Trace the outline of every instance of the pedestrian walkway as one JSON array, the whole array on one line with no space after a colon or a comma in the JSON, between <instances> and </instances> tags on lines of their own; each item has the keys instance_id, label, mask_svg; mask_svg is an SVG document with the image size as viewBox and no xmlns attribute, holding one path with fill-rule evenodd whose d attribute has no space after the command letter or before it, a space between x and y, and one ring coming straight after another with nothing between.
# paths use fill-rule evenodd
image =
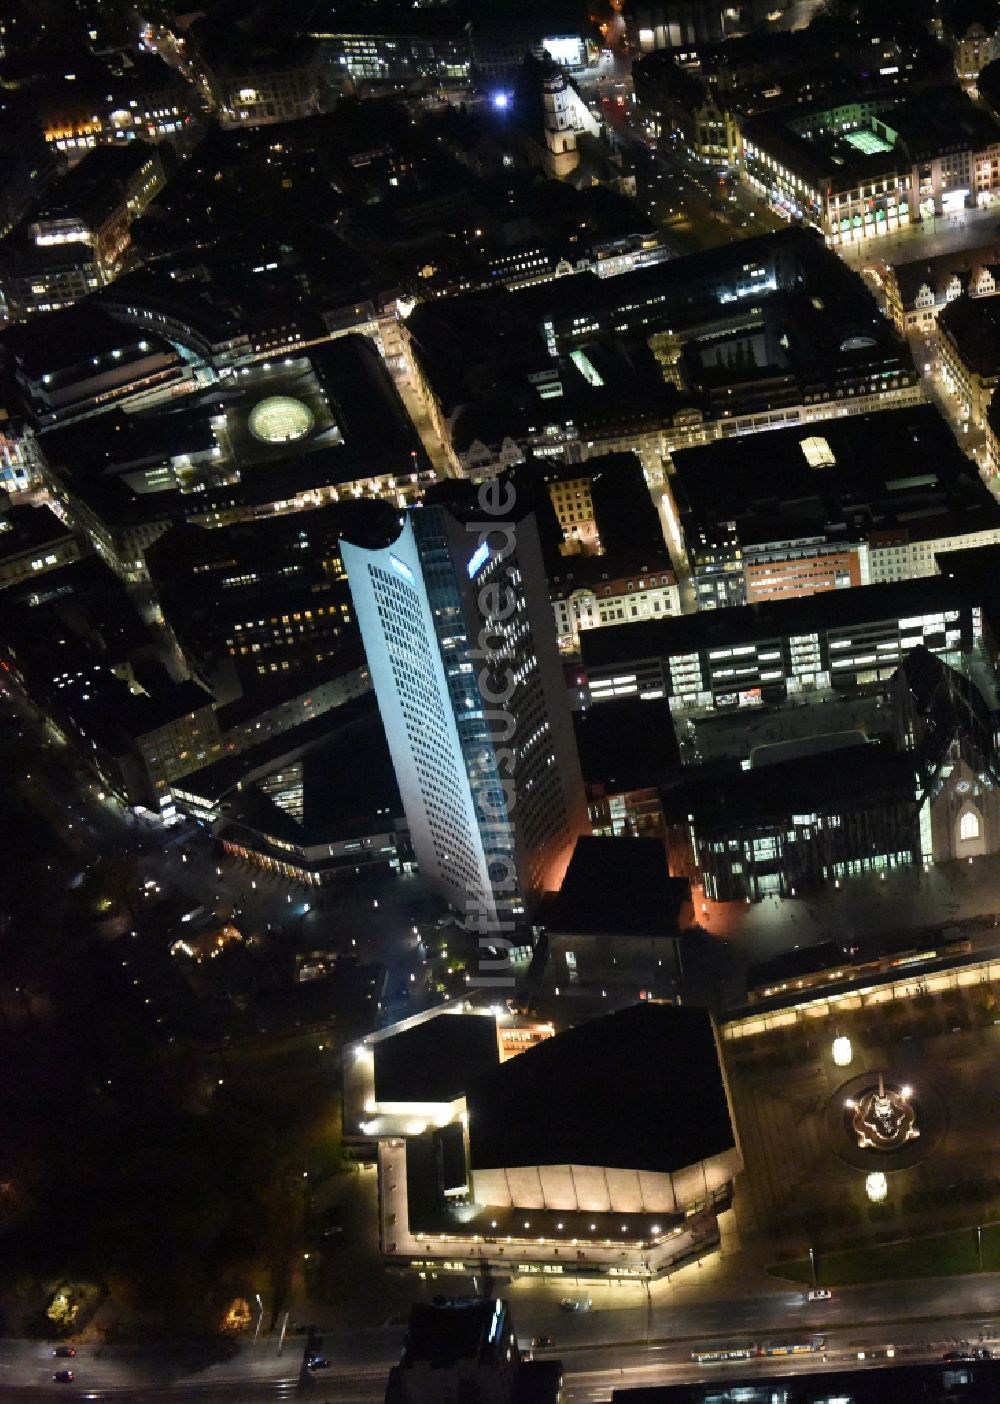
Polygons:
<instances>
[{"instance_id":1,"label":"pedestrian walkway","mask_svg":"<svg viewBox=\"0 0 1000 1404\"><path fill-rule=\"evenodd\" d=\"M929 221L916 221L893 236L868 239L855 243L837 247L836 251L843 260L855 269L864 263L878 261L897 263L932 257L966 248L973 248L996 240L1000 231L1000 206L994 205L981 209L967 209L954 216L939 216Z\"/></svg>"}]
</instances>

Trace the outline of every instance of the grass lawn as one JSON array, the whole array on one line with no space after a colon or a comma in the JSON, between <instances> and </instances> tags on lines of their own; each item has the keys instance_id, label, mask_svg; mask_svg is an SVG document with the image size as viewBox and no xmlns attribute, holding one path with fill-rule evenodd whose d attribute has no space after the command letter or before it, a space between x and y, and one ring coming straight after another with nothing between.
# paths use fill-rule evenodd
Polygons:
<instances>
[{"instance_id":1,"label":"grass lawn","mask_svg":"<svg viewBox=\"0 0 1000 1404\"><path fill-rule=\"evenodd\" d=\"M816 1252L817 1283L825 1287L845 1286L878 1282L973 1273L980 1271L1000 1271L1000 1224L992 1224L982 1229L983 1264L979 1260L976 1230L971 1228L880 1245L873 1245L838 1251ZM812 1286L812 1270L807 1257L769 1265L767 1271L769 1275Z\"/></svg>"}]
</instances>

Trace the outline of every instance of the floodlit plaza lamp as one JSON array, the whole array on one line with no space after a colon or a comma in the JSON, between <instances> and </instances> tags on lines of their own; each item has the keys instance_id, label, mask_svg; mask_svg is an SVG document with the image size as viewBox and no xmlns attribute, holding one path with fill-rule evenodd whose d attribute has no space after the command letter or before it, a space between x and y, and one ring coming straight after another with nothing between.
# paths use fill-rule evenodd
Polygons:
<instances>
[{"instance_id":1,"label":"floodlit plaza lamp","mask_svg":"<svg viewBox=\"0 0 1000 1404\"><path fill-rule=\"evenodd\" d=\"M887 1177L882 1171L870 1172L866 1177L866 1194L869 1201L873 1203L881 1203L886 1200L888 1191Z\"/></svg>"},{"instance_id":2,"label":"floodlit plaza lamp","mask_svg":"<svg viewBox=\"0 0 1000 1404\"><path fill-rule=\"evenodd\" d=\"M834 1040L832 1046L832 1056L836 1067L846 1067L850 1065L853 1059L853 1048L850 1038L844 1035L838 1035Z\"/></svg>"}]
</instances>

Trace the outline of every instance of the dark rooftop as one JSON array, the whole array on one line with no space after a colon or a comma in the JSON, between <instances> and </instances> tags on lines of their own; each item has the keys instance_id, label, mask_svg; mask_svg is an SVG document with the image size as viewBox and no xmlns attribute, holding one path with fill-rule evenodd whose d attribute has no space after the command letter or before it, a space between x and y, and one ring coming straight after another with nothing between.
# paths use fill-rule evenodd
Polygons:
<instances>
[{"instance_id":1,"label":"dark rooftop","mask_svg":"<svg viewBox=\"0 0 1000 1404\"><path fill-rule=\"evenodd\" d=\"M727 774L715 769L700 768L689 775L683 786L669 795L670 816L679 824L691 815L702 833L731 833L744 826L784 822L791 814L845 812L885 805L914 805L919 771L913 753L897 753L874 743L781 761L749 770L735 768Z\"/></svg>"},{"instance_id":2,"label":"dark rooftop","mask_svg":"<svg viewBox=\"0 0 1000 1404\"><path fill-rule=\"evenodd\" d=\"M99 146L88 152L80 163L53 185L44 195L33 217L45 219L67 214L88 216L91 212L102 213L122 197L128 183L138 172L154 152L154 148L139 140L123 146Z\"/></svg>"},{"instance_id":3,"label":"dark rooftop","mask_svg":"<svg viewBox=\"0 0 1000 1404\"><path fill-rule=\"evenodd\" d=\"M850 964L850 959L843 946L833 940L784 951L769 959L750 966L747 972L747 985L749 989L828 970Z\"/></svg>"},{"instance_id":4,"label":"dark rooftop","mask_svg":"<svg viewBox=\"0 0 1000 1404\"><path fill-rule=\"evenodd\" d=\"M197 511L199 516L291 498L300 492L343 484L361 476L390 473L408 479L427 465L419 440L376 349L364 336L345 335L295 358L292 369L255 367L252 380L227 381L183 404L127 417L127 428L109 414L42 435L42 450L51 464L71 478L74 491L112 527L180 519ZM294 398L307 399L316 406L316 429L300 442L258 443L245 425L256 402L290 382ZM116 472L170 451L178 457L190 448L196 462L180 476L201 476L208 484L196 495L182 490L169 475L155 491L142 491ZM221 413L227 427L221 430L231 456L198 462L196 450L210 447L215 433L211 420ZM217 481L221 470L230 471L238 455L238 481ZM331 424L318 419L321 401Z\"/></svg>"},{"instance_id":5,"label":"dark rooftop","mask_svg":"<svg viewBox=\"0 0 1000 1404\"><path fill-rule=\"evenodd\" d=\"M0 561L8 560L45 544L71 537L73 533L47 505L33 506L15 506L0 512Z\"/></svg>"},{"instance_id":6,"label":"dark rooftop","mask_svg":"<svg viewBox=\"0 0 1000 1404\"><path fill-rule=\"evenodd\" d=\"M978 476L941 413L933 405L921 404L882 413L842 418L706 444L676 452L671 486L687 533L718 523L734 522L742 545L817 534L854 540L885 529L921 536L979 530L1000 522L1000 507Z\"/></svg>"},{"instance_id":7,"label":"dark rooftop","mask_svg":"<svg viewBox=\"0 0 1000 1404\"><path fill-rule=\"evenodd\" d=\"M938 321L939 330L954 343L960 355L973 372L986 377L1000 375L1000 299L993 297L972 297L965 293L949 302L941 311Z\"/></svg>"},{"instance_id":8,"label":"dark rooftop","mask_svg":"<svg viewBox=\"0 0 1000 1404\"><path fill-rule=\"evenodd\" d=\"M303 814L301 823L275 805L270 805L268 833L299 846L335 841L345 831L386 811L385 824L391 827L392 817L401 814L401 802L374 695L369 692L278 733L266 736L243 751L225 757L186 776L182 788L222 807L233 819L260 826L266 812L253 803L258 787L270 774L298 761L302 762ZM253 715L252 696L219 710L220 729L226 731L234 724L231 708L246 703L246 714ZM255 706L263 712L268 693Z\"/></svg>"},{"instance_id":9,"label":"dark rooftop","mask_svg":"<svg viewBox=\"0 0 1000 1404\"><path fill-rule=\"evenodd\" d=\"M8 327L0 338L0 356L14 363L28 379L38 379L45 374L57 375L61 371L92 362L92 358L135 347L141 339L157 350L170 350L169 344L151 333L144 333L118 322L93 299L86 299L70 306Z\"/></svg>"},{"instance_id":10,"label":"dark rooftop","mask_svg":"<svg viewBox=\"0 0 1000 1404\"><path fill-rule=\"evenodd\" d=\"M490 1338L490 1329L497 1311L501 1304L492 1299L437 1299L433 1303L417 1302L411 1308L402 1361L404 1366L418 1360L437 1368L448 1368L463 1360L478 1360Z\"/></svg>"},{"instance_id":11,"label":"dark rooftop","mask_svg":"<svg viewBox=\"0 0 1000 1404\"><path fill-rule=\"evenodd\" d=\"M705 1009L646 1002L565 1031L519 1055L472 1084L467 1093L472 1169L571 1164L666 1172L674 1172L734 1147L734 1136L711 1017Z\"/></svg>"},{"instance_id":12,"label":"dark rooftop","mask_svg":"<svg viewBox=\"0 0 1000 1404\"><path fill-rule=\"evenodd\" d=\"M611 561L620 556L639 557L651 566L669 563L660 516L649 491L640 459L635 453L615 453L588 460L585 467L591 478L591 496L596 524L603 548Z\"/></svg>"},{"instance_id":13,"label":"dark rooftop","mask_svg":"<svg viewBox=\"0 0 1000 1404\"><path fill-rule=\"evenodd\" d=\"M942 574L955 584L965 597L981 606L996 636L1000 638L1000 543L963 550L938 553L935 559Z\"/></svg>"},{"instance_id":14,"label":"dark rooftop","mask_svg":"<svg viewBox=\"0 0 1000 1404\"><path fill-rule=\"evenodd\" d=\"M442 1014L373 1044L375 1095L378 1102L450 1102L463 1095L472 1079L499 1065L499 1050L494 1017L481 1014Z\"/></svg>"},{"instance_id":15,"label":"dark rooftop","mask_svg":"<svg viewBox=\"0 0 1000 1404\"><path fill-rule=\"evenodd\" d=\"M668 937L676 935L683 905L691 898L688 880L669 876L665 848L659 839L582 836L578 839L561 888L546 906L545 924L549 933L588 936L631 936Z\"/></svg>"},{"instance_id":16,"label":"dark rooftop","mask_svg":"<svg viewBox=\"0 0 1000 1404\"><path fill-rule=\"evenodd\" d=\"M679 764L679 753L671 714L666 700L643 700L632 697L622 697L572 714L584 780L592 791L610 793L660 784Z\"/></svg>"}]
</instances>

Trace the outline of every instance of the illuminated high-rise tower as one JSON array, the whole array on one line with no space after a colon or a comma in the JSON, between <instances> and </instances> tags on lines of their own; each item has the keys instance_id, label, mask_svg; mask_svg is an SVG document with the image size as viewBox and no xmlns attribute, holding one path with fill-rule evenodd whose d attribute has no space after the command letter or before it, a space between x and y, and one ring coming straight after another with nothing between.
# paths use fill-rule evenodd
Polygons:
<instances>
[{"instance_id":1,"label":"illuminated high-rise tower","mask_svg":"<svg viewBox=\"0 0 1000 1404\"><path fill-rule=\"evenodd\" d=\"M586 803L535 523L530 513L519 518L508 500L503 520L483 513L471 487L461 501L410 509L393 539L342 544L342 554L420 871L472 928L502 931L521 923L542 891L559 885L577 835L589 831ZM512 487L493 485L492 503L515 497Z\"/></svg>"}]
</instances>

